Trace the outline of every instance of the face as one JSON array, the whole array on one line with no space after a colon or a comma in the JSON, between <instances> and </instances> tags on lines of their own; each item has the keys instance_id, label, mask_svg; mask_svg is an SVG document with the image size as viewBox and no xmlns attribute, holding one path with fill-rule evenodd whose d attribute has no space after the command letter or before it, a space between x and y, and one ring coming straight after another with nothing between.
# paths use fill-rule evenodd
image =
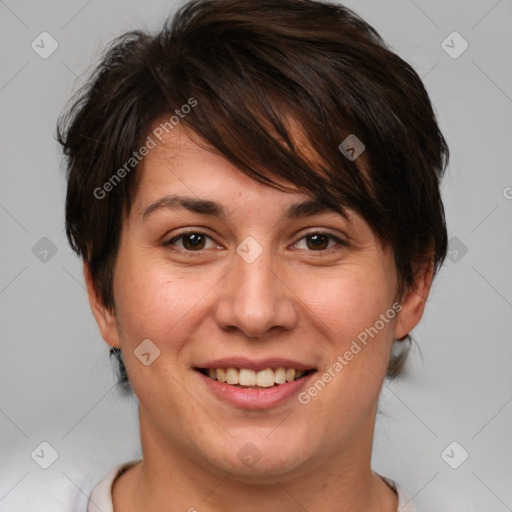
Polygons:
<instances>
[{"instance_id":1,"label":"face","mask_svg":"<svg viewBox=\"0 0 512 512\"><path fill-rule=\"evenodd\" d=\"M285 477L312 471L330 461L369 456L378 395L386 371L393 339L403 337L420 318L426 288L397 302L397 277L391 248L382 246L366 222L353 211L345 218L334 211L299 205L313 201L306 193L280 191L250 179L220 155L203 149L177 128L164 146L153 148L144 161L140 184L130 214L125 218L114 274L115 315L101 306L88 282L93 309L104 337L109 344L121 348L131 384L139 400L142 440L159 450L243 480L265 479L269 473Z\"/></svg>"}]
</instances>

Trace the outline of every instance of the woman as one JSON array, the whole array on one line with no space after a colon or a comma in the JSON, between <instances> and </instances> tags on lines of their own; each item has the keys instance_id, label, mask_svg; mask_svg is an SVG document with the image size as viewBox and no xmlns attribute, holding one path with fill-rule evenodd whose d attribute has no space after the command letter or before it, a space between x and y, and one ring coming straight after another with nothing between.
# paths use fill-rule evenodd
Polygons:
<instances>
[{"instance_id":1,"label":"woman","mask_svg":"<svg viewBox=\"0 0 512 512\"><path fill-rule=\"evenodd\" d=\"M143 510L411 511L415 508L398 484L371 471L370 460L378 397L385 376L396 376L406 356L409 333L420 321L433 277L445 257L447 236L439 185L449 154L421 80L408 64L388 49L373 28L343 6L305 0L261 1L195 1L184 6L156 35L133 31L114 41L96 72L58 127L68 166L67 232L71 245L82 258L92 310L102 335L119 362L121 382L137 395L143 459L113 468L90 494L89 510L128 512Z\"/></svg>"}]
</instances>

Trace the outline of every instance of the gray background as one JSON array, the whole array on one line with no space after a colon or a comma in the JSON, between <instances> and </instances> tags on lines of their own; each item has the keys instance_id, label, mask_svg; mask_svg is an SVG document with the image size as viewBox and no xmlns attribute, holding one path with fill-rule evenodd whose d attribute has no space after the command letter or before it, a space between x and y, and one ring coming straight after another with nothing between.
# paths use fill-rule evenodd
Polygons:
<instances>
[{"instance_id":1,"label":"gray background","mask_svg":"<svg viewBox=\"0 0 512 512\"><path fill-rule=\"evenodd\" d=\"M512 71L512 4L510 0L447 1L369 0L344 2L373 24L393 49L412 64L425 81L451 150L451 163L442 187L451 242L450 255L435 282L424 318L415 333L422 355L414 348L404 376L384 386L375 441L374 468L401 483L422 511L512 511L512 371L511 315L512 311L512 178L511 163ZM0 194L1 249L0 296L2 339L0 398L1 457L0 512L72 510L72 496L82 497L114 465L140 456L135 399L119 395L108 359L108 348L100 337L89 309L79 262L68 247L63 231L64 178L54 134L57 115L92 67L105 43L128 29L146 26L152 30L178 3L170 1L30 1L0 0L1 75L0 80L2 183ZM45 60L30 47L42 31L48 31L60 46ZM58 459L44 470L30 456L44 440L58 452ZM470 46L457 59L449 55L440 44L456 30ZM452 54L462 49L461 39L448 38ZM51 451L43 446L44 457L33 456L41 464ZM57 252L53 255L43 237L50 239ZM451 467L460 464L466 451L470 455L456 470Z\"/></svg>"}]
</instances>

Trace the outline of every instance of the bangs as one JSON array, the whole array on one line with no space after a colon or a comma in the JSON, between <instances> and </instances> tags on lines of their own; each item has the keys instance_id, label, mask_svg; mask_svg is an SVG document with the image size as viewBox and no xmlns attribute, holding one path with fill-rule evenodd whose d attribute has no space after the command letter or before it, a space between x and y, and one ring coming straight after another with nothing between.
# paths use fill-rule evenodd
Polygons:
<instances>
[{"instance_id":1,"label":"bangs","mask_svg":"<svg viewBox=\"0 0 512 512\"><path fill-rule=\"evenodd\" d=\"M330 83L328 69L318 62L313 68L303 69L287 62L282 53L284 48L269 44L270 39L255 40L248 27L224 31L211 40L208 33L198 36L185 32L179 34L179 42L172 37L172 26L167 40L161 41L147 53L147 66L159 88L159 92L170 113L192 97L198 102L193 111L180 121L199 136L197 142L205 148L220 153L243 172L258 181L280 190L292 192L298 190L316 199L344 215L347 208L361 213L375 229L373 218L378 217L375 207L377 198L371 184L369 156L365 152L354 161L347 158L339 149L340 143L352 134L364 139L353 112L344 109L339 97L343 90L339 83ZM167 54L174 47L177 52L180 45L192 47L192 42L186 38L194 39L194 52L189 51L175 59L164 59L159 50ZM279 177L293 185L296 189L278 184L268 176ZM312 46L311 51L318 58L318 48ZM290 38L291 46L297 43Z\"/></svg>"}]
</instances>

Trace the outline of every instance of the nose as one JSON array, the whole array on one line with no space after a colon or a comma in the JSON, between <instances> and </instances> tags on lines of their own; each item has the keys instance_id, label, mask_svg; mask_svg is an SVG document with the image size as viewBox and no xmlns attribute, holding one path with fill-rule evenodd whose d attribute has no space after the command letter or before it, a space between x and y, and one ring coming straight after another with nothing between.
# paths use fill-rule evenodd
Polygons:
<instances>
[{"instance_id":1,"label":"nose","mask_svg":"<svg viewBox=\"0 0 512 512\"><path fill-rule=\"evenodd\" d=\"M237 254L234 255L234 265L220 284L221 291L215 310L215 315L218 325L225 330L239 330L248 338L264 339L269 331L290 330L297 324L297 299L293 293L286 277L273 259L270 250L264 250L260 256L254 261L247 260Z\"/></svg>"}]
</instances>

